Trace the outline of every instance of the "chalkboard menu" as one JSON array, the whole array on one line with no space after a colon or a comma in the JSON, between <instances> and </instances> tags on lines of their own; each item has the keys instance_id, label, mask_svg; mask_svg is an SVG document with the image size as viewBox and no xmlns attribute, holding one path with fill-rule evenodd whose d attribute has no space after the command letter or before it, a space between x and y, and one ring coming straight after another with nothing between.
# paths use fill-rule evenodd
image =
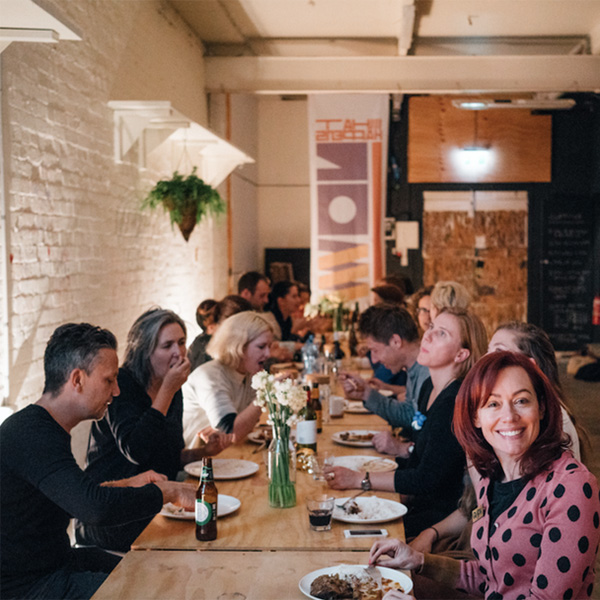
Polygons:
<instances>
[{"instance_id":1,"label":"chalkboard menu","mask_svg":"<svg viewBox=\"0 0 600 600\"><path fill-rule=\"evenodd\" d=\"M542 326L549 335L556 350L569 350L576 349L591 341L592 331L591 318L593 294L592 288L594 207L591 196L564 196L552 198L545 207L544 232L545 236L542 285L543 291Z\"/></svg>"}]
</instances>

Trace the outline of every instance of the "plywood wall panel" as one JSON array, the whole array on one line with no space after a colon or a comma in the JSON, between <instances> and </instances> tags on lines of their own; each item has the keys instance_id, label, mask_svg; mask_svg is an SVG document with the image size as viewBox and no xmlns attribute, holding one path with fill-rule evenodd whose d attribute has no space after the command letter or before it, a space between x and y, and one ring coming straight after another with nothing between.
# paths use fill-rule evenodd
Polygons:
<instances>
[{"instance_id":1,"label":"plywood wall panel","mask_svg":"<svg viewBox=\"0 0 600 600\"><path fill-rule=\"evenodd\" d=\"M466 287L473 299L472 308L482 319L490 336L500 323L510 320L525 320L527 311L527 210L485 210L472 212L450 210L446 211L424 212L423 233L424 285L434 285L437 281L450 280L457 281ZM479 243L476 249L476 238Z\"/></svg>"},{"instance_id":2,"label":"plywood wall panel","mask_svg":"<svg viewBox=\"0 0 600 600\"><path fill-rule=\"evenodd\" d=\"M547 115L535 115L525 109L467 111L453 107L450 96L410 97L409 104L408 183L450 183L473 182L497 183L518 182L546 182L551 180L551 117ZM462 168L458 156L459 149L474 145L487 147L491 150L488 168L473 171Z\"/></svg>"},{"instance_id":3,"label":"plywood wall panel","mask_svg":"<svg viewBox=\"0 0 600 600\"><path fill-rule=\"evenodd\" d=\"M503 247L504 248L527 248L527 219L528 215L527 211L483 211L475 213L474 225L475 229L474 235L485 236L485 248L491 248Z\"/></svg>"}]
</instances>

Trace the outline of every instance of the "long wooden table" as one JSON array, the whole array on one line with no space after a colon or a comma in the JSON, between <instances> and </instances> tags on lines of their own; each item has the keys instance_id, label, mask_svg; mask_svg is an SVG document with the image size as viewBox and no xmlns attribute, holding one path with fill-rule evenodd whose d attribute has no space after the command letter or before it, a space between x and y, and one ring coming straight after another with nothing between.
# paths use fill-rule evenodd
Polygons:
<instances>
[{"instance_id":1,"label":"long wooden table","mask_svg":"<svg viewBox=\"0 0 600 600\"><path fill-rule=\"evenodd\" d=\"M310 530L305 502L309 495L328 493L336 497L346 497L355 492L330 489L325 482L315 480L311 474L297 470L296 484L297 502L295 507L280 509L270 508L268 501L268 481L265 462L266 450L253 453L257 448L256 444L246 443L229 448L218 457L249 460L259 464L259 471L250 477L234 480L216 480L219 493L235 497L241 501L240 510L218 520L218 538L210 542L200 542L195 539L195 522L157 515L132 545L132 550L213 550L217 549L236 550L309 550L368 551L372 544L373 538L346 538L343 532L347 529L374 529L372 524L349 524L333 520L331 531L317 532ZM380 456L371 448L356 448L337 444L331 440L333 433L349 429L343 417L323 426L323 433L318 435L318 451L332 453L337 456L357 455ZM384 430L389 427L376 415L360 415L362 421L361 429ZM404 537L403 520L399 519L382 525L392 537ZM398 501L400 497L395 493L377 491L367 494ZM359 415L349 415L352 422Z\"/></svg>"},{"instance_id":2,"label":"long wooden table","mask_svg":"<svg viewBox=\"0 0 600 600\"><path fill-rule=\"evenodd\" d=\"M257 445L248 441L225 450L218 458L234 458L255 461L259 466L258 472L244 479L216 481L219 493L237 497L242 506L235 512L218 520L218 538L211 542L198 542L195 537L195 523L157 515L132 545L132 549L93 598L147 599L169 597L232 600L300 599L304 597L297 586L302 576L317 569L343 563L365 564L373 541L371 537L349 539L344 536L344 529L386 528L390 537L404 539L404 528L402 519L380 524L349 524L333 520L331 531L317 532L310 530L305 502L306 496L324 491L338 498L352 495L353 490L341 491L331 490L325 482L315 480L311 474L297 470L297 505L291 508L274 510L268 504L268 481L265 464L266 450L257 451ZM328 420L318 438L318 452L327 452L336 456L355 455L380 456L371 448L345 446L335 443L332 438L334 433L351 429L380 431L389 429L389 425L376 415L345 413L343 418ZM368 494L397 501L398 494L378 491Z\"/></svg>"},{"instance_id":3,"label":"long wooden table","mask_svg":"<svg viewBox=\"0 0 600 600\"><path fill-rule=\"evenodd\" d=\"M196 600L307 600L299 588L299 581L306 575L318 569L345 564L367 564L368 554L352 552L268 552L181 552L154 551L150 552L129 552L93 597L94 600L136 599L143 600L163 599Z\"/></svg>"}]
</instances>

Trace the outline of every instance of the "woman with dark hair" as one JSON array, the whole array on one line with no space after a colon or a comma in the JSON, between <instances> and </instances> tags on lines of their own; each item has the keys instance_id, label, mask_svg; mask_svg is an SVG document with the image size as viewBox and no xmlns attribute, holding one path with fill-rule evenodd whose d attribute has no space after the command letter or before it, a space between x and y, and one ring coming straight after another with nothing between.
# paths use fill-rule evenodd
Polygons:
<instances>
[{"instance_id":1,"label":"woman with dark hair","mask_svg":"<svg viewBox=\"0 0 600 600\"><path fill-rule=\"evenodd\" d=\"M387 303L396 304L403 306L405 306L405 295L403 291L395 285L387 284L383 284L371 288L371 292L373 293L373 304Z\"/></svg>"},{"instance_id":2,"label":"woman with dark hair","mask_svg":"<svg viewBox=\"0 0 600 600\"><path fill-rule=\"evenodd\" d=\"M575 420L566 402L560 383L554 349L547 334L539 327L524 322L512 321L499 326L489 342L488 353L503 351L509 351L523 354L535 363L549 380L556 390L561 406L563 434L568 442L569 448L577 460L581 460L581 449L585 446L579 441L587 441L585 432L574 424ZM446 519L423 531L418 537L411 541L411 546L419 551L449 554L457 558L470 555L471 512L476 506L472 485L467 483L460 507Z\"/></svg>"},{"instance_id":3,"label":"woman with dark hair","mask_svg":"<svg viewBox=\"0 0 600 600\"><path fill-rule=\"evenodd\" d=\"M203 329L203 333L197 336L189 348L188 353L188 358L190 362L190 370L192 371L199 366L213 359L206 351L207 346L220 324L227 318L240 312L253 310L250 302L241 296L232 294L225 297L219 302L212 300L205 301L199 305L197 312L197 322ZM205 313L201 315L200 308L205 303L212 303Z\"/></svg>"},{"instance_id":4,"label":"woman with dark hair","mask_svg":"<svg viewBox=\"0 0 600 600\"><path fill-rule=\"evenodd\" d=\"M299 337L293 332L293 322L292 315L297 311L301 301L297 283L287 280L276 282L273 286L269 298L269 303L266 310L273 315L281 331L281 341L299 341Z\"/></svg>"},{"instance_id":5,"label":"woman with dark hair","mask_svg":"<svg viewBox=\"0 0 600 600\"><path fill-rule=\"evenodd\" d=\"M128 334L125 358L118 375L119 396L114 398L103 419L92 424L88 448L86 473L98 483L131 477L147 470L153 470L173 481L182 466L203 456L214 455L231 443L231 436L207 430L205 436L206 445L195 449L184 449L182 420L183 408L181 387L191 372L185 349L186 329L181 318L172 311L156 308L143 313L135 322ZM109 550L126 551L147 524L148 520L133 522L118 528L91 526L77 521L76 528L77 542L88 545L96 545Z\"/></svg>"},{"instance_id":6,"label":"woman with dark hair","mask_svg":"<svg viewBox=\"0 0 600 600\"><path fill-rule=\"evenodd\" d=\"M487 598L586 598L591 595L594 581L594 566L600 534L600 504L596 478L568 452L562 429L561 405L556 390L535 364L523 355L510 352L496 352L483 357L466 377L456 401L453 425L456 437L480 477L475 484L478 507L474 512L471 542L475 560L465 561L419 552L397 540L377 542L372 546L370 561L383 566L414 570L429 578L475 595L483 594Z\"/></svg>"},{"instance_id":7,"label":"woman with dark hair","mask_svg":"<svg viewBox=\"0 0 600 600\"><path fill-rule=\"evenodd\" d=\"M564 433L569 437L570 449L578 460L585 458L584 449L587 436L585 432L577 423L573 411L566 398L560 382L554 347L545 331L533 324L516 321L510 321L499 326L490 341L487 352L504 351L509 351L521 353L533 360L549 380L556 390L561 406Z\"/></svg>"},{"instance_id":8,"label":"woman with dark hair","mask_svg":"<svg viewBox=\"0 0 600 600\"><path fill-rule=\"evenodd\" d=\"M187 356L192 370L201 364L211 359L206 353L206 347L216 329L217 325L215 317L215 312L218 305L217 301L213 299L208 299L201 302L198 306L196 312L196 320L202 331L193 341L188 350Z\"/></svg>"},{"instance_id":9,"label":"woman with dark hair","mask_svg":"<svg viewBox=\"0 0 600 600\"><path fill-rule=\"evenodd\" d=\"M413 315L419 329L421 338L431 322L431 295L433 290L433 286L429 286L421 288L411 296L409 301Z\"/></svg>"}]
</instances>

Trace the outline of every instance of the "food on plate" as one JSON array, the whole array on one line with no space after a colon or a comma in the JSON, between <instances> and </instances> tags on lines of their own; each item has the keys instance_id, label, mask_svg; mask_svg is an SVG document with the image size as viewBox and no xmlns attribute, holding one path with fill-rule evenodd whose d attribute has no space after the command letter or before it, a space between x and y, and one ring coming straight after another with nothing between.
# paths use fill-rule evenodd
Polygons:
<instances>
[{"instance_id":1,"label":"food on plate","mask_svg":"<svg viewBox=\"0 0 600 600\"><path fill-rule=\"evenodd\" d=\"M269 443L273 440L272 429L270 428L260 428L253 433L253 437L254 441L260 441L265 443Z\"/></svg>"},{"instance_id":2,"label":"food on plate","mask_svg":"<svg viewBox=\"0 0 600 600\"><path fill-rule=\"evenodd\" d=\"M374 434L370 432L364 433L365 434L352 431L346 431L339 434L339 438L344 441L357 442L369 442L373 440Z\"/></svg>"},{"instance_id":3,"label":"food on plate","mask_svg":"<svg viewBox=\"0 0 600 600\"><path fill-rule=\"evenodd\" d=\"M343 504L335 505L333 517L348 522L382 522L398 518L405 513L405 508L402 504L375 496L368 496L354 499ZM352 517L352 521L348 521L347 517Z\"/></svg>"},{"instance_id":4,"label":"food on plate","mask_svg":"<svg viewBox=\"0 0 600 600\"><path fill-rule=\"evenodd\" d=\"M182 515L186 513L186 511L184 507L178 506L169 502L164 505L163 506L163 510L172 514L177 515Z\"/></svg>"},{"instance_id":5,"label":"food on plate","mask_svg":"<svg viewBox=\"0 0 600 600\"><path fill-rule=\"evenodd\" d=\"M362 510L356 501L357 500L353 500L349 502L348 502L343 505L343 509L345 513L353 515L358 514L362 512Z\"/></svg>"},{"instance_id":6,"label":"food on plate","mask_svg":"<svg viewBox=\"0 0 600 600\"><path fill-rule=\"evenodd\" d=\"M333 575L322 575L313 580L310 590L312 596L325 600L336 600L340 599L353 598L353 588L351 582L340 577L338 573Z\"/></svg>"},{"instance_id":7,"label":"food on plate","mask_svg":"<svg viewBox=\"0 0 600 600\"><path fill-rule=\"evenodd\" d=\"M311 584L310 591L311 595L322 600L380 600L391 589L404 591L400 584L385 577L381 577L381 583L362 566L341 565L337 572L316 577Z\"/></svg>"}]
</instances>

